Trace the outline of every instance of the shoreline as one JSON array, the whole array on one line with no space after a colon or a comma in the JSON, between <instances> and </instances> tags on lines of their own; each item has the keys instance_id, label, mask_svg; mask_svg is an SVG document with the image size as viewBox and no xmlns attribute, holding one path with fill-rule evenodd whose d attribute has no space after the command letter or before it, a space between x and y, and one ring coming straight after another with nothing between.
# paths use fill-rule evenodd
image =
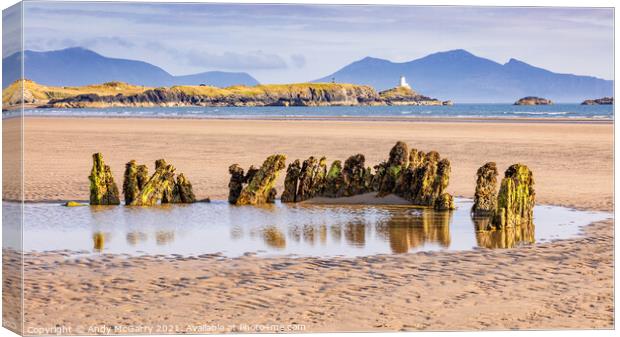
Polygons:
<instances>
[{"instance_id":1,"label":"shoreline","mask_svg":"<svg viewBox=\"0 0 620 337\"><path fill-rule=\"evenodd\" d=\"M451 117L440 116L432 117L411 117L389 116L279 116L222 116L202 117L189 115L185 116L162 116L116 115L106 116L84 115L29 115L28 114L15 116L3 116L3 120L7 120L21 118L40 118L61 119L65 118L76 119L114 119L129 120L133 119L140 120L146 119L161 120L202 120L207 121L212 120L216 121L220 120L227 121L318 121L365 122L397 122L422 123L509 123L576 124L614 124L614 119L570 117Z\"/></svg>"}]
</instances>

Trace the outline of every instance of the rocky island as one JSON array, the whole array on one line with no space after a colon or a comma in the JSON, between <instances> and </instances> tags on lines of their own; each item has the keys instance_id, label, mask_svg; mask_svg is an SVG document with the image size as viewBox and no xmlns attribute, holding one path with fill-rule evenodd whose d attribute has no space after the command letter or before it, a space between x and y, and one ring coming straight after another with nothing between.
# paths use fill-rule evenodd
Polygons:
<instances>
[{"instance_id":1,"label":"rocky island","mask_svg":"<svg viewBox=\"0 0 620 337\"><path fill-rule=\"evenodd\" d=\"M515 102L514 105L550 105L554 103L549 99L532 96L528 96L520 99Z\"/></svg>"},{"instance_id":2,"label":"rocky island","mask_svg":"<svg viewBox=\"0 0 620 337\"><path fill-rule=\"evenodd\" d=\"M601 98L595 99L589 99L585 100L580 104L583 105L613 105L614 103L614 98L612 97L605 97Z\"/></svg>"},{"instance_id":3,"label":"rocky island","mask_svg":"<svg viewBox=\"0 0 620 337\"><path fill-rule=\"evenodd\" d=\"M453 102L451 100L445 101L441 101L437 99L422 95L418 93L412 89L408 87L403 86L399 86L394 88L379 92L380 96L387 105L453 105Z\"/></svg>"},{"instance_id":4,"label":"rocky island","mask_svg":"<svg viewBox=\"0 0 620 337\"><path fill-rule=\"evenodd\" d=\"M94 108L117 107L144 107L163 106L168 107L191 106L241 106L245 107L264 106L363 106L380 105L449 105L450 101L445 102L418 94L409 88L396 88L378 93L375 89L369 86L340 83L313 83L279 84L248 86L232 86L224 88L209 86L177 86L156 88L133 85L121 82L114 82L78 87L61 87L45 86L29 80L22 80L15 82L3 91L3 103L5 108L17 107L21 104L42 108Z\"/></svg>"}]
</instances>

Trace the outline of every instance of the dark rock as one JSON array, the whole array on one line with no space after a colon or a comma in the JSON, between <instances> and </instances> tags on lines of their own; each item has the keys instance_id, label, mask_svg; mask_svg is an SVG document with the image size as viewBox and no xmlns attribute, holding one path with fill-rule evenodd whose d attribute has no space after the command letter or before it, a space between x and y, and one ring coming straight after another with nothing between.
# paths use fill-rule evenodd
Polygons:
<instances>
[{"instance_id":1,"label":"dark rock","mask_svg":"<svg viewBox=\"0 0 620 337\"><path fill-rule=\"evenodd\" d=\"M239 196L236 200L235 204L240 205L253 205L271 202L275 199L275 190L274 186L279 173L279 172L285 168L285 163L286 157L283 155L272 155L266 159L260 169L253 174L251 180L248 181L247 185L243 187Z\"/></svg>"},{"instance_id":2,"label":"dark rock","mask_svg":"<svg viewBox=\"0 0 620 337\"><path fill-rule=\"evenodd\" d=\"M93 166L89 177L90 185L90 205L120 205L119 191L112 174L109 166L105 164L101 153L95 153L93 156Z\"/></svg>"},{"instance_id":3,"label":"dark rock","mask_svg":"<svg viewBox=\"0 0 620 337\"><path fill-rule=\"evenodd\" d=\"M586 100L581 103L583 105L613 105L614 103L614 98L612 97L605 97L601 98L595 99L590 99Z\"/></svg>"},{"instance_id":4,"label":"dark rock","mask_svg":"<svg viewBox=\"0 0 620 337\"><path fill-rule=\"evenodd\" d=\"M388 105L450 105L451 101L444 102L437 99L422 95L409 88L400 86L379 92L379 95L384 103Z\"/></svg>"},{"instance_id":5,"label":"dark rock","mask_svg":"<svg viewBox=\"0 0 620 337\"><path fill-rule=\"evenodd\" d=\"M515 102L514 105L550 105L554 103L551 100L543 98L531 96L527 96L520 99Z\"/></svg>"},{"instance_id":6,"label":"dark rock","mask_svg":"<svg viewBox=\"0 0 620 337\"><path fill-rule=\"evenodd\" d=\"M492 162L489 162L478 169L477 173L476 188L474 196L474 201L471 212L475 216L494 215L497 207L497 179L498 173L496 163Z\"/></svg>"},{"instance_id":7,"label":"dark rock","mask_svg":"<svg viewBox=\"0 0 620 337\"><path fill-rule=\"evenodd\" d=\"M500 229L524 225L531 225L533 218L533 210L535 203L534 181L532 172L526 165L520 164L515 164L506 169L505 176L502 180L498 196L497 207L497 211L493 219L493 226Z\"/></svg>"}]
</instances>

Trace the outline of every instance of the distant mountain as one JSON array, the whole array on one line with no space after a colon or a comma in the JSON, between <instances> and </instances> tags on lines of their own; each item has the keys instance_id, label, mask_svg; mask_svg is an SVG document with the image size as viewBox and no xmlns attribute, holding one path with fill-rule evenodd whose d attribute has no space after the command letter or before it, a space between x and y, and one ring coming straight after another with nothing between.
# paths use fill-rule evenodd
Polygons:
<instances>
[{"instance_id":1,"label":"distant mountain","mask_svg":"<svg viewBox=\"0 0 620 337\"><path fill-rule=\"evenodd\" d=\"M485 103L513 102L524 96L535 96L547 98L557 102L580 102L587 98L613 96L613 81L587 76L554 73L544 69L535 67L514 58L504 64L476 56L464 50L462 49L436 53L409 62L397 63L382 59L368 57L350 64L336 72L313 82L329 82L333 79L337 82L370 85L381 91L396 86L401 75L406 77L409 84L419 93L441 99L451 99L458 103L474 102Z\"/></svg>"},{"instance_id":2,"label":"distant mountain","mask_svg":"<svg viewBox=\"0 0 620 337\"><path fill-rule=\"evenodd\" d=\"M193 85L203 84L221 87L240 84L247 85L255 85L259 82L247 73L236 73L216 71L184 76L174 76L162 69L147 62L106 57L87 49L81 48L69 48L61 50L41 52L29 51L24 51L24 64L25 78L30 79L40 84L56 86L79 86L114 81L119 81L137 85L152 86ZM5 88L20 77L19 71L21 62L21 53L16 53L3 59L3 88Z\"/></svg>"}]
</instances>

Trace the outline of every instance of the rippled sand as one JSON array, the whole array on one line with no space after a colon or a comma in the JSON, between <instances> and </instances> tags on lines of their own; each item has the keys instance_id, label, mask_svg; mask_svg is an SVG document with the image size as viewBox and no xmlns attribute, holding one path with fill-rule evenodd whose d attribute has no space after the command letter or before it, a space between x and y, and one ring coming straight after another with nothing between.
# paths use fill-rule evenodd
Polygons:
<instances>
[{"instance_id":1,"label":"rippled sand","mask_svg":"<svg viewBox=\"0 0 620 337\"><path fill-rule=\"evenodd\" d=\"M253 256L230 259L215 255L196 257L133 257L102 255L90 258L67 258L68 252L28 254L25 258L25 331L59 325L72 328L71 333L87 333L89 327L167 327L176 332L199 332L200 326L216 324L216 332L252 330L251 324L276 324L306 331L431 330L496 329L613 328L613 222L607 221L587 226L582 237L514 249L409 254L355 258L260 258ZM449 191L466 197L473 194L475 169L488 160L495 160L501 169L518 160L531 166L536 178L539 202L607 211L613 209L613 125L542 123L441 123L318 121L184 121L178 120L30 118L26 119L26 197L30 200L87 199L87 179L92 151L102 151L119 180L126 160L133 159L149 163L163 156L191 179L199 197L225 198L229 163L258 164L269 153L282 152L296 159L318 154L340 159L357 152L365 153L371 165L385 158L395 140L403 140L422 150L435 149L452 161L453 171ZM14 295L19 260L9 253L4 255L4 288ZM15 191L13 184L5 179L5 192ZM5 320L14 318L15 312L5 310Z\"/></svg>"}]
</instances>

